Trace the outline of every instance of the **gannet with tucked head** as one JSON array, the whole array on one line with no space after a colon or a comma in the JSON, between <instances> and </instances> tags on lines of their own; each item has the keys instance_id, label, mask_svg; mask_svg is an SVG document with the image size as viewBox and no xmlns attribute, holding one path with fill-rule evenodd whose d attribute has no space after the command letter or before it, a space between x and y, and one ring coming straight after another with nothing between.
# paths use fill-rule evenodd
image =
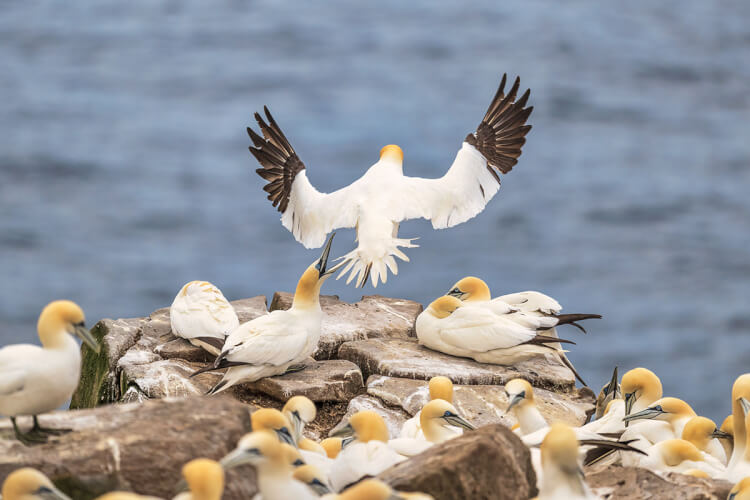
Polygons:
<instances>
[{"instance_id":1,"label":"gannet with tucked head","mask_svg":"<svg viewBox=\"0 0 750 500\"><path fill-rule=\"evenodd\" d=\"M69 400L78 385L81 368L81 358L80 349L73 336L78 337L98 353L99 345L84 324L84 313L78 305L71 301L60 300L52 302L45 307L39 317L37 328L42 347L26 344L11 345L0 349L0 414L11 418L16 437L26 443L44 441L47 434L59 432L40 428L37 415L51 411L61 406ZM33 427L28 434L21 433L15 418L22 415L33 416Z\"/></svg>"},{"instance_id":2,"label":"gannet with tucked head","mask_svg":"<svg viewBox=\"0 0 750 500\"><path fill-rule=\"evenodd\" d=\"M711 420L705 417L697 416L689 419L685 425L681 434L681 438L692 443L702 452L707 453L715 458L725 466L727 462L727 456L719 440L731 438L731 436L717 428L716 424Z\"/></svg>"},{"instance_id":3,"label":"gannet with tucked head","mask_svg":"<svg viewBox=\"0 0 750 500\"><path fill-rule=\"evenodd\" d=\"M345 445L334 461L329 474L329 478L331 485L336 492L366 476L375 476L391 466L406 459L387 445L389 438L387 427L382 417L373 411L365 410L356 413L350 417L349 422L335 433L334 437L342 437L353 436L353 441Z\"/></svg>"},{"instance_id":4,"label":"gannet with tucked head","mask_svg":"<svg viewBox=\"0 0 750 500\"><path fill-rule=\"evenodd\" d=\"M32 468L22 468L14 471L7 476L2 486L2 499L7 500L70 500L70 498L54 486L52 482L42 473Z\"/></svg>"},{"instance_id":5,"label":"gannet with tucked head","mask_svg":"<svg viewBox=\"0 0 750 500\"><path fill-rule=\"evenodd\" d=\"M211 283L204 281L193 281L184 285L173 301L170 311L171 332L176 336L184 339L216 356L220 354L226 336L240 325L235 310L219 289Z\"/></svg>"},{"instance_id":6,"label":"gannet with tucked head","mask_svg":"<svg viewBox=\"0 0 750 500\"><path fill-rule=\"evenodd\" d=\"M429 400L441 399L453 404L453 386L452 382L449 378L442 376L431 377L428 383ZM421 408L416 414L405 422L401 429L399 438L425 439L421 429L420 420ZM462 433L461 428L454 431L458 434Z\"/></svg>"},{"instance_id":7,"label":"gannet with tucked head","mask_svg":"<svg viewBox=\"0 0 750 500\"><path fill-rule=\"evenodd\" d=\"M316 467L310 464L306 464L296 468L292 475L293 478L305 484L314 491L317 495L321 496L331 492L327 477Z\"/></svg>"},{"instance_id":8,"label":"gannet with tucked head","mask_svg":"<svg viewBox=\"0 0 750 500\"><path fill-rule=\"evenodd\" d=\"M559 350L553 346L561 342L572 342L540 334L534 329L523 326L489 309L464 306L460 300L451 296L442 296L434 301L417 317L415 328L419 343L431 349L451 355L470 358L480 362L509 365L537 356L550 354L558 357Z\"/></svg>"},{"instance_id":9,"label":"gannet with tucked head","mask_svg":"<svg viewBox=\"0 0 750 500\"><path fill-rule=\"evenodd\" d=\"M517 431L522 435L527 435L549 426L535 404L533 388L528 381L521 379L514 379L506 383L505 388L505 392L509 402L506 412L511 414L516 418L519 425Z\"/></svg>"},{"instance_id":10,"label":"gannet with tucked head","mask_svg":"<svg viewBox=\"0 0 750 500\"><path fill-rule=\"evenodd\" d=\"M189 488L189 492L182 493L176 496L173 500L221 500L224 489L225 479L224 468L216 461L204 458L198 458L191 461L184 465L182 469L183 478Z\"/></svg>"},{"instance_id":11,"label":"gannet with tucked head","mask_svg":"<svg viewBox=\"0 0 750 500\"><path fill-rule=\"evenodd\" d=\"M327 457L334 460L343 449L343 439L339 437L331 437L325 439L320 442L321 447L325 450Z\"/></svg>"},{"instance_id":12,"label":"gannet with tucked head","mask_svg":"<svg viewBox=\"0 0 750 500\"><path fill-rule=\"evenodd\" d=\"M242 436L236 448L222 459L220 463L226 469L248 463L255 466L258 474L258 487L263 500L312 500L317 499L318 495L312 492L307 485L293 478L294 462L303 465L296 450L288 445L279 441L274 435L268 432L255 432Z\"/></svg>"},{"instance_id":13,"label":"gannet with tucked head","mask_svg":"<svg viewBox=\"0 0 750 500\"><path fill-rule=\"evenodd\" d=\"M373 286L386 281L388 269L396 275L398 270L394 256L409 261L399 247L414 247L411 239L397 238L399 223L404 220L418 218L430 219L434 229L451 227L466 221L479 214L500 188L499 172L508 173L517 162L525 137L531 126L524 125L533 108L525 108L529 95L528 89L520 99L516 100L520 82L518 78L506 96L504 88L507 78L504 74L497 92L476 132L467 135L451 167L443 177L434 180L403 176L403 151L396 145L382 147L379 160L360 178L348 186L328 194L318 192L307 179L305 167L268 110L264 108L268 123L256 112L255 117L264 137L247 128L254 146L249 149L263 168L255 171L269 183L264 188L273 204L282 214L281 222L306 248L319 247L329 232L338 227L356 228L358 247L344 257L347 264L340 276L350 271L348 282L355 278L358 285L363 287L370 275Z\"/></svg>"},{"instance_id":14,"label":"gannet with tucked head","mask_svg":"<svg viewBox=\"0 0 750 500\"><path fill-rule=\"evenodd\" d=\"M383 482L377 479L366 479L348 488L338 495L333 494L322 497L322 500L434 500L432 496L427 494L414 492L402 492L396 491Z\"/></svg>"},{"instance_id":15,"label":"gannet with tucked head","mask_svg":"<svg viewBox=\"0 0 750 500\"><path fill-rule=\"evenodd\" d=\"M539 479L539 500L584 500L597 498L591 491L584 480L584 474L579 461L579 444L575 433L568 425L557 423L551 426L540 447L542 475Z\"/></svg>"},{"instance_id":16,"label":"gannet with tucked head","mask_svg":"<svg viewBox=\"0 0 750 500\"><path fill-rule=\"evenodd\" d=\"M291 308L287 310L278 310L244 323L230 333L226 340L222 351L213 364L194 373L193 376L206 371L226 369L224 376L207 394L219 393L240 382L251 382L266 377L283 374L290 369L295 369L311 355L317 347L321 331L322 311L320 307L319 296L321 287L325 281L339 267L327 268L333 233L329 238L320 258L308 267L299 279Z\"/></svg>"},{"instance_id":17,"label":"gannet with tucked head","mask_svg":"<svg viewBox=\"0 0 750 500\"><path fill-rule=\"evenodd\" d=\"M637 466L657 472L678 472L682 473L691 470L699 470L705 472L712 477L718 477L723 474L724 468L719 461L707 454L703 453L693 444L683 439L668 439L654 445L647 450L647 456L637 456Z\"/></svg>"},{"instance_id":18,"label":"gannet with tucked head","mask_svg":"<svg viewBox=\"0 0 750 500\"><path fill-rule=\"evenodd\" d=\"M475 430L474 426L458 415L458 410L450 403L442 399L434 399L426 404L422 409L420 415L420 425L424 438L399 438L389 441L388 445L399 454L410 457L421 453L434 444L441 443L460 435L453 429L457 428L469 430Z\"/></svg>"},{"instance_id":19,"label":"gannet with tucked head","mask_svg":"<svg viewBox=\"0 0 750 500\"><path fill-rule=\"evenodd\" d=\"M728 495L727 500L750 500L750 477L745 477L745 478L736 483Z\"/></svg>"}]
</instances>

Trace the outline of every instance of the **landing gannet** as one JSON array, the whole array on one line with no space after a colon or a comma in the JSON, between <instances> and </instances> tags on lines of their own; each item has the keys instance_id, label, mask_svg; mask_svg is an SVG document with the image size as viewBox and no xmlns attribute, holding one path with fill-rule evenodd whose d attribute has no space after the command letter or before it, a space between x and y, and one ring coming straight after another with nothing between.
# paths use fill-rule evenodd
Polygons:
<instances>
[{"instance_id":1,"label":"landing gannet","mask_svg":"<svg viewBox=\"0 0 750 500\"><path fill-rule=\"evenodd\" d=\"M711 420L705 417L697 416L688 420L683 429L681 438L692 443L701 451L707 453L717 459L722 465L726 465L727 461L727 456L719 440L727 440L732 436L717 428L716 424Z\"/></svg>"},{"instance_id":2,"label":"landing gannet","mask_svg":"<svg viewBox=\"0 0 750 500\"><path fill-rule=\"evenodd\" d=\"M80 348L72 336L77 336L98 353L99 345L84 324L84 313L78 305L68 300L53 301L45 307L39 317L37 328L42 347L28 344L11 345L0 349L0 414L10 417L17 438L24 443L46 441L46 435L62 432L40 428L37 415L51 411L63 405L71 396L78 385L81 368ZM15 418L22 415L33 415L33 427L28 434L21 433Z\"/></svg>"},{"instance_id":3,"label":"landing gannet","mask_svg":"<svg viewBox=\"0 0 750 500\"><path fill-rule=\"evenodd\" d=\"M330 484L336 492L366 476L375 476L395 464L406 459L387 445L389 439L387 427L381 416L371 410L363 410L352 415L347 425L337 431L333 436L353 436L354 440L350 444L346 444L334 461L329 476Z\"/></svg>"},{"instance_id":4,"label":"landing gannet","mask_svg":"<svg viewBox=\"0 0 750 500\"><path fill-rule=\"evenodd\" d=\"M732 408L734 439L734 444L733 451L727 466L727 478L731 481L738 481L745 477L750 476L750 447L747 442L750 441L750 433L747 428L750 421L750 410L748 403L750 400L750 373L739 376L735 381L732 388Z\"/></svg>"},{"instance_id":5,"label":"landing gannet","mask_svg":"<svg viewBox=\"0 0 750 500\"><path fill-rule=\"evenodd\" d=\"M375 479L365 479L354 485L337 495L333 494L322 497L322 500L435 500L432 496L424 493L410 492L409 493L396 491L386 484L379 480Z\"/></svg>"},{"instance_id":6,"label":"landing gannet","mask_svg":"<svg viewBox=\"0 0 750 500\"><path fill-rule=\"evenodd\" d=\"M575 433L568 425L557 423L551 426L541 445L541 464L542 474L539 480L539 493L538 500L584 500L597 498L591 491L584 480L584 474L579 461L579 444Z\"/></svg>"},{"instance_id":7,"label":"landing gannet","mask_svg":"<svg viewBox=\"0 0 750 500\"><path fill-rule=\"evenodd\" d=\"M553 337L539 334L535 329L523 326L487 308L464 306L460 300L451 296L444 296L435 300L417 317L415 328L419 343L433 350L456 356L471 358L479 362L509 365L537 356L549 354L557 355L560 351L556 347L545 345L563 342L574 343Z\"/></svg>"},{"instance_id":8,"label":"landing gannet","mask_svg":"<svg viewBox=\"0 0 750 500\"><path fill-rule=\"evenodd\" d=\"M209 459L203 458L198 458L191 461L184 465L182 469L183 478L189 488L189 492L180 493L172 500L221 500L224 489L225 479L224 469L219 463Z\"/></svg>"},{"instance_id":9,"label":"landing gannet","mask_svg":"<svg viewBox=\"0 0 750 500\"><path fill-rule=\"evenodd\" d=\"M321 496L330 493L331 491L327 478L318 468L312 465L306 464L295 469L292 475L293 478L305 484L314 491L317 495Z\"/></svg>"},{"instance_id":10,"label":"landing gannet","mask_svg":"<svg viewBox=\"0 0 750 500\"><path fill-rule=\"evenodd\" d=\"M230 333L226 340L222 351L213 364L195 372L193 376L206 371L226 369L224 376L207 394L219 393L240 382L251 382L266 377L283 374L290 369L295 369L311 355L317 347L321 331L322 311L320 307L319 296L322 284L341 264L329 269L327 266L332 240L335 233L329 237L320 258L306 269L299 280L291 309L285 310L278 310L244 323Z\"/></svg>"},{"instance_id":11,"label":"landing gannet","mask_svg":"<svg viewBox=\"0 0 750 500\"><path fill-rule=\"evenodd\" d=\"M251 427L253 432L261 432L265 431L270 432L277 437L278 441L296 446L295 435L292 429L292 425L284 414L278 410L271 408L260 408L251 414Z\"/></svg>"},{"instance_id":12,"label":"landing gannet","mask_svg":"<svg viewBox=\"0 0 750 500\"><path fill-rule=\"evenodd\" d=\"M750 477L746 477L738 482L732 489L728 495L727 500L750 500Z\"/></svg>"},{"instance_id":13,"label":"landing gannet","mask_svg":"<svg viewBox=\"0 0 750 500\"><path fill-rule=\"evenodd\" d=\"M453 404L453 386L452 381L447 377L441 376L431 377L428 384L429 396L430 401L436 399L441 399ZM421 408L414 416L404 422L399 437L404 438L423 439L424 435L421 430L420 418L421 412ZM456 429L456 433L459 434L463 432L461 429Z\"/></svg>"},{"instance_id":14,"label":"landing gannet","mask_svg":"<svg viewBox=\"0 0 750 500\"><path fill-rule=\"evenodd\" d=\"M458 436L454 428L474 430L474 426L458 415L456 408L450 403L441 399L434 399L426 404L422 409L420 415L420 425L424 438L399 438L388 441L388 445L398 453L408 457L418 455L434 444L438 444Z\"/></svg>"},{"instance_id":15,"label":"landing gannet","mask_svg":"<svg viewBox=\"0 0 750 500\"><path fill-rule=\"evenodd\" d=\"M297 452L288 445L282 443L269 432L254 432L244 436L240 441L235 449L223 458L220 463L226 469L248 463L256 466L258 479L258 487L263 500L316 500L319 496L312 492L307 485L293 478L293 454L298 456Z\"/></svg>"},{"instance_id":16,"label":"landing gannet","mask_svg":"<svg viewBox=\"0 0 750 500\"><path fill-rule=\"evenodd\" d=\"M173 301L170 310L170 316L171 328L174 335L185 339L195 346L200 347L217 357L221 352L226 336L240 325L235 310L219 289L211 283L204 281L193 281L184 285Z\"/></svg>"},{"instance_id":17,"label":"landing gannet","mask_svg":"<svg viewBox=\"0 0 750 500\"><path fill-rule=\"evenodd\" d=\"M524 125L533 108L524 108L530 95L529 89L516 101L520 80L516 79L508 94L503 93L507 78L504 74L497 92L476 132L467 135L451 167L442 178L428 179L403 176L403 152L398 146L389 145L382 148L379 160L360 178L349 186L328 194L318 192L307 179L304 165L268 110L264 106L267 124L257 112L255 118L264 137L247 128L254 146L249 148L262 167L255 171L269 183L264 188L273 204L282 214L281 222L306 248L319 247L329 232L338 227L356 228L358 247L343 258L348 263L339 277L351 271L347 283L356 277L357 286L364 286L369 275L374 286L387 278L387 268L395 275L398 270L394 255L405 261L409 260L399 247L415 247L411 239L397 238L400 221L422 217L431 220L434 229L451 227L466 221L479 214L499 189L500 178L497 172L508 173L516 163L531 125Z\"/></svg>"},{"instance_id":18,"label":"landing gannet","mask_svg":"<svg viewBox=\"0 0 750 500\"><path fill-rule=\"evenodd\" d=\"M70 498L54 486L52 482L42 473L32 468L22 468L14 471L7 476L2 486L2 499L7 500L50 500L54 499L63 500L70 500Z\"/></svg>"},{"instance_id":19,"label":"landing gannet","mask_svg":"<svg viewBox=\"0 0 750 500\"><path fill-rule=\"evenodd\" d=\"M514 379L506 383L505 388L505 392L509 400L509 404L506 412L514 415L519 425L517 430L522 436L527 435L548 427L547 423L535 404L533 388L528 381L521 379Z\"/></svg>"}]
</instances>

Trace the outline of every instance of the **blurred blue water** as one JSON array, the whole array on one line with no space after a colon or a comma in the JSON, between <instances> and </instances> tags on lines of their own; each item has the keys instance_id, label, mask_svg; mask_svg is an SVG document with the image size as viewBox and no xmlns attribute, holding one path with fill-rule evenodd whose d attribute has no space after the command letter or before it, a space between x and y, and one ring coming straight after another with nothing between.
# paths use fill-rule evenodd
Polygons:
<instances>
[{"instance_id":1,"label":"blurred blue water","mask_svg":"<svg viewBox=\"0 0 750 500\"><path fill-rule=\"evenodd\" d=\"M374 162L381 146L394 141L404 149L406 174L437 177L448 167L463 137L477 125L503 72L519 75L532 92L532 129L518 167L503 179L501 191L480 216L452 230L434 232L424 220L402 224L401 237L422 237L398 275L376 292L428 302L465 274L482 275L497 294L535 288L556 297L568 312L601 312L606 319L589 323L590 336L565 331L578 342L569 355L592 385L604 383L612 367L648 366L663 378L666 393L686 398L701 413L718 420L729 412L729 390L734 377L749 370L750 222L750 96L750 2L644 1L609 7L596 1L500 3L381 2L362 8L343 1L281 5L275 2L133 1L125 3L53 2L5 2L0 13L0 245L0 343L35 340L35 319L45 302L65 296L82 304L90 318L139 316L170 303L179 286L191 279L212 280L232 299L292 289L301 270L318 255L296 243L263 195L244 129L255 111L268 103L308 168L314 185L327 191L348 184ZM330 281L324 290L354 301L361 292ZM353 232L340 232L333 253L351 250Z\"/></svg>"}]
</instances>

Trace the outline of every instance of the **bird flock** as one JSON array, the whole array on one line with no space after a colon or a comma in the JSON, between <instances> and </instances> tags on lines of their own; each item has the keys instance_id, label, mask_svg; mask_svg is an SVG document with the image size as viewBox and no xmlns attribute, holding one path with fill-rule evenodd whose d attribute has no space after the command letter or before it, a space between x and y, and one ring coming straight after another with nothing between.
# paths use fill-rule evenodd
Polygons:
<instances>
[{"instance_id":1,"label":"bird flock","mask_svg":"<svg viewBox=\"0 0 750 500\"><path fill-rule=\"evenodd\" d=\"M267 108L255 116L260 132L247 128L269 200L281 213L281 222L305 248L324 246L322 252L300 275L291 308L268 313L242 324L222 292L208 281L193 281L182 286L170 307L171 332L214 356L214 361L193 374L222 371L222 377L206 394L218 394L236 385L300 370L317 348L321 333L320 292L325 280L337 272L361 288L370 280L373 287L399 271L395 258L410 260L402 249L414 247L413 238L398 238L399 222L415 218L429 219L435 229L453 227L479 214L500 188L500 177L516 165L531 126L526 124L533 108L528 106L529 90L520 95L518 77L506 93L506 75L477 129L466 136L449 170L437 180L404 176L402 150L393 144L382 148L379 160L353 183L332 193L319 193L307 179L306 168ZM731 391L731 414L719 425L695 413L688 403L673 397L664 397L658 376L646 368L635 368L618 378L617 368L598 396L594 420L579 427L547 421L537 406L532 385L520 378L506 382L507 414L517 422L512 429L529 449L541 500L574 500L599 498L585 482L583 465L608 464L643 467L660 474L672 472L736 482L729 499L750 500L750 373L738 377ZM428 381L429 400L401 429L398 436L390 436L383 416L371 410L357 411L319 443L304 432L318 414L315 404L304 396L292 396L281 409L259 408L251 414L251 432L241 437L232 451L217 461L199 456L183 466L176 500L217 500L223 497L227 470L249 463L257 470L258 497L265 500L310 499L371 500L430 499L430 494L396 491L376 478L382 471L476 428L455 405L452 380L441 375ZM485 363L511 366L534 357L549 357L568 367L585 386L561 347L576 342L558 337L557 326L570 325L586 332L580 322L601 317L597 314L562 314L559 302L539 292L528 291L492 297L487 283L471 275L460 280L429 304L416 320L415 329L419 343L432 350ZM85 326L83 309L69 300L50 302L40 313L37 329L41 345L11 345L0 349L0 414L10 417L16 439L29 447L71 430L41 428L37 417L63 406L77 387L81 371L81 352L76 337L98 353L100 346ZM33 468L21 468L8 475L1 486L3 500L69 499L48 477ZM356 248L329 264L335 228L356 228ZM128 492L109 492L99 500L123 500L155 498ZM23 432L18 417L31 417L31 429Z\"/></svg>"}]
</instances>

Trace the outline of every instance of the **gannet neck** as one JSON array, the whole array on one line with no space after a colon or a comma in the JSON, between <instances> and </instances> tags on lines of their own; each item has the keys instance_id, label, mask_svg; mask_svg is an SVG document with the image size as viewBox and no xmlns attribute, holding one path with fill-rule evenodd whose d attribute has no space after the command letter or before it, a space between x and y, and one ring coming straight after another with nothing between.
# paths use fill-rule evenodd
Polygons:
<instances>
[{"instance_id":1,"label":"gannet neck","mask_svg":"<svg viewBox=\"0 0 750 500\"><path fill-rule=\"evenodd\" d=\"M192 500L220 500L224 489L224 470L220 464L210 459L199 458L191 461L184 465L182 470L183 476L188 484L192 495Z\"/></svg>"},{"instance_id":2,"label":"gannet neck","mask_svg":"<svg viewBox=\"0 0 750 500\"><path fill-rule=\"evenodd\" d=\"M319 271L312 265L306 269L306 270L300 278L297 285L291 309L303 311L321 311L320 307L319 296L321 287L324 280L319 279Z\"/></svg>"},{"instance_id":3,"label":"gannet neck","mask_svg":"<svg viewBox=\"0 0 750 500\"><path fill-rule=\"evenodd\" d=\"M734 448L730 464L734 464L738 458L745 455L747 439L750 433L747 433L746 424L746 416L740 398L750 399L750 373L738 377L733 385L732 392L732 408L734 441Z\"/></svg>"},{"instance_id":4,"label":"gannet neck","mask_svg":"<svg viewBox=\"0 0 750 500\"><path fill-rule=\"evenodd\" d=\"M82 324L85 319L84 314L78 305L70 301L65 300L53 301L45 307L39 317L37 327L39 337L42 344L45 349L54 349L65 348L69 346L68 340L73 340L68 333L73 330L73 325Z\"/></svg>"},{"instance_id":5,"label":"gannet neck","mask_svg":"<svg viewBox=\"0 0 750 500\"><path fill-rule=\"evenodd\" d=\"M453 402L453 382L447 377L441 376L437 376L431 378L428 384L430 397L431 400L436 399L441 399L451 403Z\"/></svg>"},{"instance_id":6,"label":"gannet neck","mask_svg":"<svg viewBox=\"0 0 750 500\"><path fill-rule=\"evenodd\" d=\"M536 406L532 401L525 401L514 408L522 434L525 435L535 432L548 426L546 421Z\"/></svg>"},{"instance_id":7,"label":"gannet neck","mask_svg":"<svg viewBox=\"0 0 750 500\"><path fill-rule=\"evenodd\" d=\"M491 300L491 294L488 285L481 279L477 277L469 276L458 281L453 287L450 292L451 295L455 296L461 300L467 302L479 302Z\"/></svg>"},{"instance_id":8,"label":"gannet neck","mask_svg":"<svg viewBox=\"0 0 750 500\"><path fill-rule=\"evenodd\" d=\"M541 491L543 497L543 493L554 492L558 495L566 489L572 494L580 496L585 496L586 488L582 480L583 473L578 462L579 445L575 433L568 425L557 423L551 426L541 445L541 460L543 472L543 479Z\"/></svg>"}]
</instances>

